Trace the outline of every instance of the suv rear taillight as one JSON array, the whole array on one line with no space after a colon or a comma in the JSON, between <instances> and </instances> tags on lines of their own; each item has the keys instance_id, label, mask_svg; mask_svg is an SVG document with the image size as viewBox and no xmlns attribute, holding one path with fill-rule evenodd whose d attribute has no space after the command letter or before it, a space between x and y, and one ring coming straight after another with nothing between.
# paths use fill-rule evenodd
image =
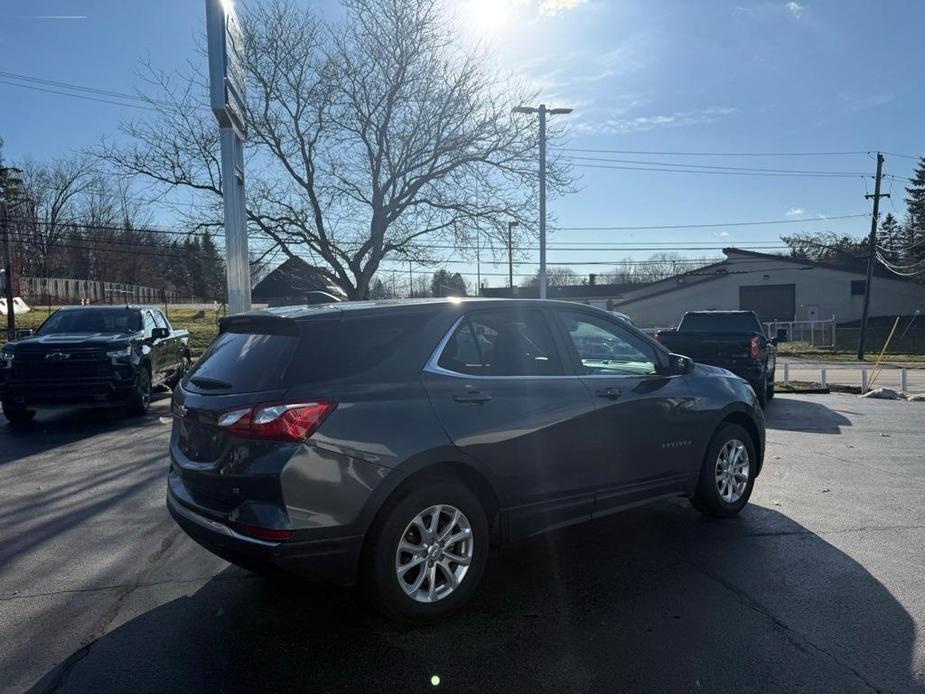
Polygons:
<instances>
[{"instance_id":1,"label":"suv rear taillight","mask_svg":"<svg viewBox=\"0 0 925 694\"><path fill-rule=\"evenodd\" d=\"M750 343L749 357L752 359L758 359L760 355L760 340L759 336L753 336Z\"/></svg>"},{"instance_id":2,"label":"suv rear taillight","mask_svg":"<svg viewBox=\"0 0 925 694\"><path fill-rule=\"evenodd\" d=\"M310 403L283 403L261 404L246 408L229 410L221 414L218 419L218 426L225 431L239 437L283 440L288 441L302 441L310 437L327 416L336 408L336 402L312 402Z\"/></svg>"}]
</instances>

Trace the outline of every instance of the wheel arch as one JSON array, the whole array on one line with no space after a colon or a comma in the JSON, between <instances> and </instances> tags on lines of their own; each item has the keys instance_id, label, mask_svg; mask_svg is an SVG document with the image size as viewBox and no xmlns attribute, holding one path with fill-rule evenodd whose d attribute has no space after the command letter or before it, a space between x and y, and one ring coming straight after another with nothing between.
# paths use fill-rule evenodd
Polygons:
<instances>
[{"instance_id":1,"label":"wheel arch","mask_svg":"<svg viewBox=\"0 0 925 694\"><path fill-rule=\"evenodd\" d=\"M760 474L763 465L764 453L764 446L763 437L761 437L759 428L752 417L746 413L741 411L734 411L727 414L721 421L717 427L717 429L724 424L729 423L735 424L741 426L749 435L756 450L758 461L756 477Z\"/></svg>"},{"instance_id":2,"label":"wheel arch","mask_svg":"<svg viewBox=\"0 0 925 694\"><path fill-rule=\"evenodd\" d=\"M492 544L501 544L506 537L502 511L505 503L495 480L475 461L470 459L457 448L446 447L414 457L392 471L369 499L361 516L361 523L364 535L369 537L370 531L394 501L413 485L430 477L449 477L460 481L474 493L484 508L490 526Z\"/></svg>"}]
</instances>

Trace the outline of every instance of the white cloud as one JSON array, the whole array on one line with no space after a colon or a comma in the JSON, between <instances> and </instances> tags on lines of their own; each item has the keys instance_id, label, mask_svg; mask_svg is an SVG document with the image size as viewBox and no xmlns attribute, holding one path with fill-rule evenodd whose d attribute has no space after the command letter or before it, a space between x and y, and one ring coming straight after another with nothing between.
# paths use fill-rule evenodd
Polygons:
<instances>
[{"instance_id":1,"label":"white cloud","mask_svg":"<svg viewBox=\"0 0 925 694\"><path fill-rule=\"evenodd\" d=\"M713 232L713 235L719 237L725 237L729 236L729 232L725 231L721 231L717 232Z\"/></svg>"},{"instance_id":2,"label":"white cloud","mask_svg":"<svg viewBox=\"0 0 925 694\"><path fill-rule=\"evenodd\" d=\"M791 1L786 3L785 7L790 13L793 17L798 18L804 13L806 7L795 1L791 0Z\"/></svg>"},{"instance_id":3,"label":"white cloud","mask_svg":"<svg viewBox=\"0 0 925 694\"><path fill-rule=\"evenodd\" d=\"M573 9L587 2L589 0L540 0L539 7L540 14L551 16L557 14L562 11Z\"/></svg>"},{"instance_id":4,"label":"white cloud","mask_svg":"<svg viewBox=\"0 0 925 694\"><path fill-rule=\"evenodd\" d=\"M603 121L585 123L581 129L585 132L603 134L625 134L635 132L643 132L661 128L672 128L711 123L723 117L739 113L742 109L734 107L709 107L709 108L686 111L680 111L669 114L658 114L627 119L611 118Z\"/></svg>"},{"instance_id":5,"label":"white cloud","mask_svg":"<svg viewBox=\"0 0 925 694\"><path fill-rule=\"evenodd\" d=\"M791 217L804 215L807 211L805 209L797 207L791 207L785 214L785 216Z\"/></svg>"}]
</instances>

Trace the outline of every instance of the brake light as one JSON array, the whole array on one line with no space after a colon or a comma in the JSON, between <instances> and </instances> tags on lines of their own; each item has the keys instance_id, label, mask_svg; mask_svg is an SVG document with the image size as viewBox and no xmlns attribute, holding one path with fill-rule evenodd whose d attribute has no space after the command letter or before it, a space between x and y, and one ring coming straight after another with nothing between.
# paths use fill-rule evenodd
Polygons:
<instances>
[{"instance_id":1,"label":"brake light","mask_svg":"<svg viewBox=\"0 0 925 694\"><path fill-rule=\"evenodd\" d=\"M758 359L760 355L760 338L757 336L753 336L751 340L750 345L749 357L752 359Z\"/></svg>"},{"instance_id":2,"label":"brake light","mask_svg":"<svg viewBox=\"0 0 925 694\"><path fill-rule=\"evenodd\" d=\"M262 404L247 408L243 408L226 411L218 418L218 426L233 435L246 438L261 438L291 441L302 441L310 437L327 416L336 408L336 402L312 402L311 403L277 404Z\"/></svg>"}]
</instances>

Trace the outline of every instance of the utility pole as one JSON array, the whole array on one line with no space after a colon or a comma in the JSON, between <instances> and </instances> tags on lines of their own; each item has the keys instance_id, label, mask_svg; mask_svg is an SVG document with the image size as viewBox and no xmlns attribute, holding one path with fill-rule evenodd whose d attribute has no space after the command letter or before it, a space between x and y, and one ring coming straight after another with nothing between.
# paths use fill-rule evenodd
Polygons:
<instances>
[{"instance_id":1,"label":"utility pole","mask_svg":"<svg viewBox=\"0 0 925 694\"><path fill-rule=\"evenodd\" d=\"M540 104L539 108L519 106L513 109L513 113L537 113L539 117L539 220L540 246L539 289L539 299L545 299L547 291L546 264L546 115L570 114L573 109L569 108L547 108L545 104Z\"/></svg>"},{"instance_id":2,"label":"utility pole","mask_svg":"<svg viewBox=\"0 0 925 694\"><path fill-rule=\"evenodd\" d=\"M7 311L7 340L15 340L15 308L14 301L15 289L10 244L10 224L9 219L10 201L20 198L22 182L19 176L21 169L0 166L0 230L3 236L3 255L5 282L5 292Z\"/></svg>"},{"instance_id":3,"label":"utility pole","mask_svg":"<svg viewBox=\"0 0 925 694\"><path fill-rule=\"evenodd\" d=\"M514 293L513 288L513 267L512 250L513 246L512 239L512 229L520 223L516 221L508 221L508 249L509 271L509 287L511 290L511 297L513 298Z\"/></svg>"},{"instance_id":4,"label":"utility pole","mask_svg":"<svg viewBox=\"0 0 925 694\"><path fill-rule=\"evenodd\" d=\"M15 311L13 301L14 295L11 254L9 239L9 228L7 203L4 195L0 200L0 225L2 225L4 262L4 284L7 312L7 339L11 341L15 336ZM1 196L4 191L0 191Z\"/></svg>"},{"instance_id":5,"label":"utility pole","mask_svg":"<svg viewBox=\"0 0 925 694\"><path fill-rule=\"evenodd\" d=\"M878 151L874 194L865 195L866 199L873 199L871 226L868 244L868 257L864 297L857 356L858 360L864 360L864 351L871 291L873 269L876 257L877 243L877 232L879 212L879 201L881 197L890 197L890 194L881 194L882 167L884 162L884 155Z\"/></svg>"},{"instance_id":6,"label":"utility pole","mask_svg":"<svg viewBox=\"0 0 925 694\"><path fill-rule=\"evenodd\" d=\"M412 263L409 259L409 269L408 273L409 279L409 298L413 298L413 284L412 267Z\"/></svg>"}]
</instances>

